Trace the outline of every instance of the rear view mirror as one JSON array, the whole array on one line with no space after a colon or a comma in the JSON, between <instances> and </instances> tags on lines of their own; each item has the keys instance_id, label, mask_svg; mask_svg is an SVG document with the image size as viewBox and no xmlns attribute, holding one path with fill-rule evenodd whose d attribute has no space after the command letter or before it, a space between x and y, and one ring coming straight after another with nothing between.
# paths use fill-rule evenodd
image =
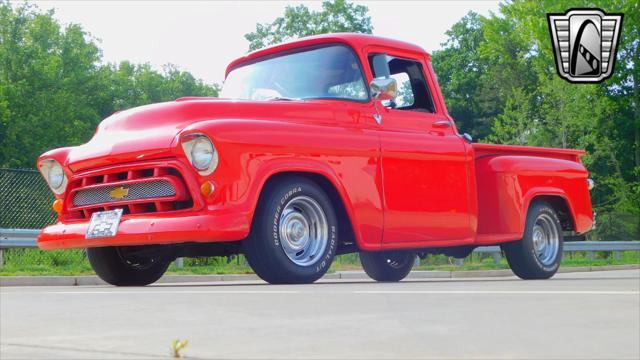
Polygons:
<instances>
[{"instance_id":1,"label":"rear view mirror","mask_svg":"<svg viewBox=\"0 0 640 360\"><path fill-rule=\"evenodd\" d=\"M376 78L378 79L373 79L370 85L371 94L373 99L382 101L389 100L394 101L397 95L397 83L395 79L391 78Z\"/></svg>"}]
</instances>

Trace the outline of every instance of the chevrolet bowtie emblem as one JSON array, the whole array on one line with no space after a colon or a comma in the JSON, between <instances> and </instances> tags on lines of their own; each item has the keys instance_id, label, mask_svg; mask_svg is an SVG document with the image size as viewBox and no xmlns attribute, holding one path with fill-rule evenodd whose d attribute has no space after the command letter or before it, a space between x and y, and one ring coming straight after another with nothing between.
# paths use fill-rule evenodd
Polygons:
<instances>
[{"instance_id":1,"label":"chevrolet bowtie emblem","mask_svg":"<svg viewBox=\"0 0 640 360\"><path fill-rule=\"evenodd\" d=\"M119 200L124 198L128 196L129 192L129 189L121 186L119 187L114 189L109 192L109 196L113 199L115 200Z\"/></svg>"}]
</instances>

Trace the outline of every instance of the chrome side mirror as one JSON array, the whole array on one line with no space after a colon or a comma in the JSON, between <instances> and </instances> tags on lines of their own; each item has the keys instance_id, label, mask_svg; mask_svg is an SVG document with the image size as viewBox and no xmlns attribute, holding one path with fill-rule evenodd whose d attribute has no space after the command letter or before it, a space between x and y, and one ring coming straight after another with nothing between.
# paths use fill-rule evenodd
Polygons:
<instances>
[{"instance_id":1,"label":"chrome side mirror","mask_svg":"<svg viewBox=\"0 0 640 360\"><path fill-rule=\"evenodd\" d=\"M395 100L398 92L397 89L397 83L395 79L391 78L378 78L372 80L370 84L370 91L373 98L375 100L383 101L388 100Z\"/></svg>"}]
</instances>

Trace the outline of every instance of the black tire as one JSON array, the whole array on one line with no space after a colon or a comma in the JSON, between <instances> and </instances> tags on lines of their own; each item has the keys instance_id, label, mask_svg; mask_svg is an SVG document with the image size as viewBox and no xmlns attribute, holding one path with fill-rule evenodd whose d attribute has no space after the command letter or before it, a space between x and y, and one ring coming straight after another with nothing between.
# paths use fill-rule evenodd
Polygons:
<instances>
[{"instance_id":1,"label":"black tire","mask_svg":"<svg viewBox=\"0 0 640 360\"><path fill-rule=\"evenodd\" d=\"M537 201L530 206L527 215L523 240L503 244L502 248L505 253L508 262L514 274L523 279L547 279L553 276L559 268L563 252L563 236L561 223L554 209L547 202ZM550 239L557 236L557 246L547 254L536 248L536 242L534 238L539 230ZM545 239L542 243L549 245L556 242L551 240L548 241L544 237L537 239Z\"/></svg>"},{"instance_id":2,"label":"black tire","mask_svg":"<svg viewBox=\"0 0 640 360\"><path fill-rule=\"evenodd\" d=\"M117 286L144 286L155 282L163 275L169 266L169 262L160 260L159 258L146 257L136 257L130 254L130 251L141 247L99 247L86 249L88 259L95 272L101 279L110 284Z\"/></svg>"},{"instance_id":3,"label":"black tire","mask_svg":"<svg viewBox=\"0 0 640 360\"><path fill-rule=\"evenodd\" d=\"M263 191L255 213L249 237L242 241L243 250L251 267L260 278L272 284L292 284L311 283L322 277L326 273L334 258L337 245L338 224L332 202L322 188L315 183L303 177L291 176L268 184ZM292 247L285 230L284 238L281 229L286 228L287 215L297 213L309 221L307 226L301 226L300 229L306 229L306 236L302 237L310 247L303 249L298 253L292 253ZM299 204L307 204L312 209L306 209L311 213L315 212L317 221L313 223L312 216L304 212L305 208L295 208Z\"/></svg>"},{"instance_id":4,"label":"black tire","mask_svg":"<svg viewBox=\"0 0 640 360\"><path fill-rule=\"evenodd\" d=\"M377 281L384 282L396 282L405 278L410 272L413 266L416 255L410 251L382 251L380 252L361 252L359 257L363 268L369 277Z\"/></svg>"}]
</instances>

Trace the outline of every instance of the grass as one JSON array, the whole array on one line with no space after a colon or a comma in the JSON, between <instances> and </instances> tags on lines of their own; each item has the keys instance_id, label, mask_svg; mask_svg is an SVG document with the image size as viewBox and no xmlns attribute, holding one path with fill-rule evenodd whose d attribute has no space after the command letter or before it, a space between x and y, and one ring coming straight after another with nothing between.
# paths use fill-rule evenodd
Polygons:
<instances>
[{"instance_id":1,"label":"grass","mask_svg":"<svg viewBox=\"0 0 640 360\"><path fill-rule=\"evenodd\" d=\"M12 249L4 251L4 266L0 267L0 276L66 275L90 275L94 274L83 250L73 250L45 251L33 249ZM243 256L229 258L202 258L184 259L184 265L181 269L172 263L168 270L167 274L247 274L252 273ZM473 270L508 269L508 265L504 257L497 265L489 254L473 254L466 258L463 265L458 266L453 263L453 259L442 255L428 255L415 270L460 271ZM567 253L562 262L563 267L601 266L612 265L640 264L640 251L626 251L620 253L621 257L617 260L611 252L596 252L593 259L588 257L587 253ZM361 270L357 253L337 256L329 271L330 272L353 270Z\"/></svg>"},{"instance_id":2,"label":"grass","mask_svg":"<svg viewBox=\"0 0 640 360\"><path fill-rule=\"evenodd\" d=\"M615 259L612 253L606 252L602 252L595 254L593 259L589 258L587 253L567 253L561 263L561 267L578 267L620 265L629 265L631 264L640 265L640 252L635 251L620 252L620 259ZM463 270L491 270L508 269L510 268L506 260L503 256L500 263L496 264L491 256L487 254L473 254L471 259L467 258L462 266L458 266L454 264L430 264L429 261L422 261L419 267L413 269L422 270L459 271Z\"/></svg>"}]
</instances>

